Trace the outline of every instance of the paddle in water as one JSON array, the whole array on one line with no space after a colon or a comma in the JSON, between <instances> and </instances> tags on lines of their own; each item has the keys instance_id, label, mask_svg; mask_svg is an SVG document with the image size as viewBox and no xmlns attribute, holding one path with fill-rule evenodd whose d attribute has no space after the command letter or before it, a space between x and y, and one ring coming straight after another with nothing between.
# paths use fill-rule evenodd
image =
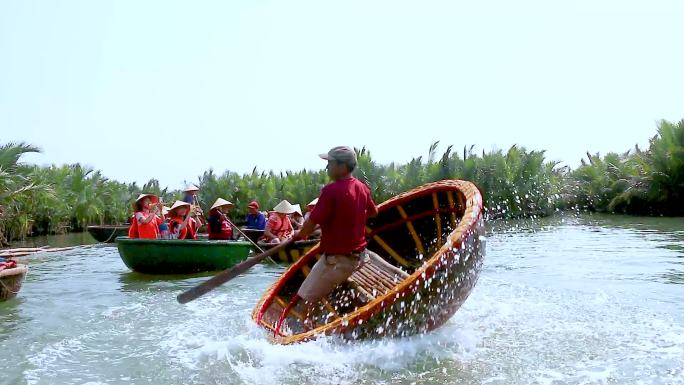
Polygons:
<instances>
[{"instance_id":1,"label":"paddle in water","mask_svg":"<svg viewBox=\"0 0 684 385\"><path fill-rule=\"evenodd\" d=\"M196 299L238 276L265 259L277 253L291 244L294 240L290 239L265 252L249 258L246 260L218 274L206 281L178 295L177 299L179 303L184 304Z\"/></svg>"}]
</instances>

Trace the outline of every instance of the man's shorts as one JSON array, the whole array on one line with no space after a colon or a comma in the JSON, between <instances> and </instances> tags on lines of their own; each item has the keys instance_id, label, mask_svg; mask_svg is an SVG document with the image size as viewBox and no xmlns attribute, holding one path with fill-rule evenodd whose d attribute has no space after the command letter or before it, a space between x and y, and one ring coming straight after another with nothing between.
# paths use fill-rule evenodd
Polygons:
<instances>
[{"instance_id":1,"label":"man's shorts","mask_svg":"<svg viewBox=\"0 0 684 385\"><path fill-rule=\"evenodd\" d=\"M298 292L298 296L311 303L315 303L329 294L340 284L352 275L352 273L369 261L370 257L373 252L366 249L360 253L348 255L322 255L302 284Z\"/></svg>"}]
</instances>

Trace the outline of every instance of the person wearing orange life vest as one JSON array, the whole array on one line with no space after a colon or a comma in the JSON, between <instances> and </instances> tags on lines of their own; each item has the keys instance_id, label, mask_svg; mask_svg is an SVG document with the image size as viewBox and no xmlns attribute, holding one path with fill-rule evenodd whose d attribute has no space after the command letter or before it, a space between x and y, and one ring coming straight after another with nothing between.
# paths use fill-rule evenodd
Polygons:
<instances>
[{"instance_id":1,"label":"person wearing orange life vest","mask_svg":"<svg viewBox=\"0 0 684 385\"><path fill-rule=\"evenodd\" d=\"M263 239L270 243L279 243L290 238L293 234L294 230L290 220L289 215L295 212L295 207L286 200L284 200L274 207L274 211L269 216L264 233Z\"/></svg>"},{"instance_id":2,"label":"person wearing orange life vest","mask_svg":"<svg viewBox=\"0 0 684 385\"><path fill-rule=\"evenodd\" d=\"M134 215L131 220L131 224L128 234L129 238L152 239L157 239L159 236L159 225L164 223L164 215L161 211L160 207L162 206L157 196L153 194L140 194L134 203Z\"/></svg>"},{"instance_id":3,"label":"person wearing orange life vest","mask_svg":"<svg viewBox=\"0 0 684 385\"><path fill-rule=\"evenodd\" d=\"M219 197L212 206L211 206L207 220L208 224L208 240L231 240L233 237L233 231L231 221L227 214L230 209L234 207L232 203Z\"/></svg>"},{"instance_id":4,"label":"person wearing orange life vest","mask_svg":"<svg viewBox=\"0 0 684 385\"><path fill-rule=\"evenodd\" d=\"M169 233L176 239L197 239L197 221L192 216L191 204L181 201L176 201L170 209L169 212Z\"/></svg>"}]
</instances>

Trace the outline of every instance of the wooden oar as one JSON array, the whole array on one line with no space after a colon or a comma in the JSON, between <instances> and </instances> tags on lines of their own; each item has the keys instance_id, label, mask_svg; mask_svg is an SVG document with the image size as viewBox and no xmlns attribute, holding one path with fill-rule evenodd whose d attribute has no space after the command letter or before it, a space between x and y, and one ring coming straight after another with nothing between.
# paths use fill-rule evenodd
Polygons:
<instances>
[{"instance_id":1,"label":"wooden oar","mask_svg":"<svg viewBox=\"0 0 684 385\"><path fill-rule=\"evenodd\" d=\"M261 253L265 253L265 251L256 243L243 232L228 219L227 220L227 216L224 215L227 222L234 228L244 237L254 246L255 246L257 250ZM275 265L276 263L272 258L268 257L268 261L273 264Z\"/></svg>"},{"instance_id":2,"label":"wooden oar","mask_svg":"<svg viewBox=\"0 0 684 385\"><path fill-rule=\"evenodd\" d=\"M203 212L202 214L196 215L198 219L200 227L206 224L207 224L206 218L204 217ZM195 206L201 210L202 210L201 205L200 207L199 202L197 196L198 195L193 195L193 206Z\"/></svg>"},{"instance_id":3,"label":"wooden oar","mask_svg":"<svg viewBox=\"0 0 684 385\"><path fill-rule=\"evenodd\" d=\"M254 246L255 246L260 253L264 253L265 251L256 243L249 237L239 228L232 223L226 216L225 219L230 225L234 228L244 237Z\"/></svg>"},{"instance_id":4,"label":"wooden oar","mask_svg":"<svg viewBox=\"0 0 684 385\"><path fill-rule=\"evenodd\" d=\"M267 251L250 258L218 274L206 281L196 286L177 296L178 303L184 304L198 298L234 278L243 273L260 262L290 245L294 239L290 239Z\"/></svg>"}]
</instances>

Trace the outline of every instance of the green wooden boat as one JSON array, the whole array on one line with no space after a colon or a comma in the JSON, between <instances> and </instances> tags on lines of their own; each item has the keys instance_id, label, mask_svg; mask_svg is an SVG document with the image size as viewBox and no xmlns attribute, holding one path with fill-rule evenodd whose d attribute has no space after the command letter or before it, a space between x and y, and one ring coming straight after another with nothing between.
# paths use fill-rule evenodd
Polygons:
<instances>
[{"instance_id":1,"label":"green wooden boat","mask_svg":"<svg viewBox=\"0 0 684 385\"><path fill-rule=\"evenodd\" d=\"M117 237L126 236L128 232L130 225L126 224L124 225L99 225L87 226L87 231L99 242L109 243L113 243Z\"/></svg>"},{"instance_id":2,"label":"green wooden boat","mask_svg":"<svg viewBox=\"0 0 684 385\"><path fill-rule=\"evenodd\" d=\"M252 250L250 243L240 241L176 240L161 240L133 239L126 237L117 237L116 242L120 256L126 266L134 271L149 274L181 274L224 270L246 259Z\"/></svg>"}]
</instances>

